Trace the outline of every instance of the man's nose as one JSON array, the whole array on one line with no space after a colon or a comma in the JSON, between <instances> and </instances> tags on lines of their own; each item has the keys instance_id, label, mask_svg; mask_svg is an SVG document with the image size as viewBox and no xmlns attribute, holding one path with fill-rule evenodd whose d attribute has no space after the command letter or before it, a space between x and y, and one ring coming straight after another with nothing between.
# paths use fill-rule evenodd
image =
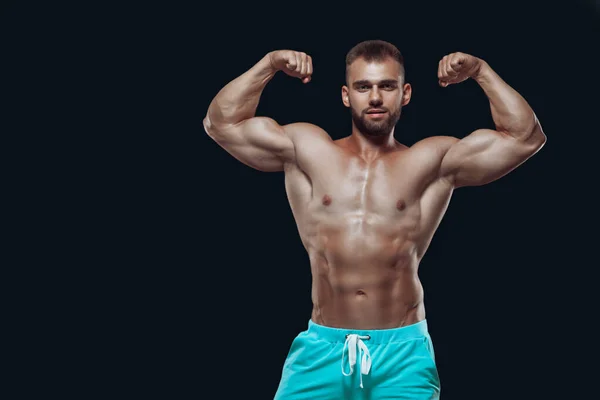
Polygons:
<instances>
[{"instance_id":1,"label":"man's nose","mask_svg":"<svg viewBox=\"0 0 600 400\"><path fill-rule=\"evenodd\" d=\"M382 99L378 90L376 89L375 89L371 91L371 92L369 100L369 105L372 106L378 106L382 104Z\"/></svg>"}]
</instances>

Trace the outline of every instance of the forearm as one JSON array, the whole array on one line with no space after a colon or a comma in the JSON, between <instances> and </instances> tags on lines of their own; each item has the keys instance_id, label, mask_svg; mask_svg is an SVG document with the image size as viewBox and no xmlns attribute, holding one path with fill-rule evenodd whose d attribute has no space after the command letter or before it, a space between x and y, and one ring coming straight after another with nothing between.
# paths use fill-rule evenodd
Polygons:
<instances>
[{"instance_id":1,"label":"forearm","mask_svg":"<svg viewBox=\"0 0 600 400\"><path fill-rule=\"evenodd\" d=\"M515 90L505 82L499 76L485 61L481 61L481 66L473 78L481 87L489 99L492 117L498 131L505 133L518 139L526 140L530 139L532 135L539 135L544 136L540 127L539 122L534 112L525 99Z\"/></svg>"},{"instance_id":2,"label":"forearm","mask_svg":"<svg viewBox=\"0 0 600 400\"><path fill-rule=\"evenodd\" d=\"M267 54L250 69L230 82L219 91L210 104L208 110L204 123L213 126L219 126L235 124L254 116L259 102L260 97L266 85L273 77L277 71L271 64L269 58L269 54Z\"/></svg>"}]
</instances>

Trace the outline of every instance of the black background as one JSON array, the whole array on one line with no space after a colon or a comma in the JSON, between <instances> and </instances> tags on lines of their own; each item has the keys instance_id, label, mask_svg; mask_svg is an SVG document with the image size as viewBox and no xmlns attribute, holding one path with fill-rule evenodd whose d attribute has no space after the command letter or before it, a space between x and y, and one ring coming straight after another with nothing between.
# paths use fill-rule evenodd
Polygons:
<instances>
[{"instance_id":1,"label":"black background","mask_svg":"<svg viewBox=\"0 0 600 400\"><path fill-rule=\"evenodd\" d=\"M463 137L478 127L493 128L488 101L474 80L444 88L437 85L437 63L446 54L459 50L485 59L500 76L528 100L541 122L549 141L538 154L504 178L486 186L458 189L420 267L430 332L434 342L444 400L491 399L580 398L594 389L592 345L596 302L595 279L597 155L598 3L591 0L574 2L363 2L354 4L266 3L86 3L69 4L7 3L2 7L3 129L5 142L7 215L11 220L7 248L19 256L5 263L24 273L21 288L9 304L26 341L29 356L15 361L13 372L26 380L22 393L34 390L79 398L273 398L290 342L307 324L311 310L309 265L286 198L282 173L263 173L244 166L216 145L203 131L202 118L217 91L272 50L288 48L312 55L315 75L308 85L279 73L265 89L257 112L283 123L306 121L322 126L335 139L350 134L350 114L341 101L345 52L362 39L385 39L402 51L413 96L396 129L396 139L408 145L433 134Z\"/></svg>"}]
</instances>

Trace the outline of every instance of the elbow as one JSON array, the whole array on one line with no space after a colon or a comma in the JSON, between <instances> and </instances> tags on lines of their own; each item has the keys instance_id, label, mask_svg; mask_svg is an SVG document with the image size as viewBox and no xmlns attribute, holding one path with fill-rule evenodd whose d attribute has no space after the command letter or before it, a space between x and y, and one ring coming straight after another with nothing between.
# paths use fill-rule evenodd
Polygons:
<instances>
[{"instance_id":1,"label":"elbow","mask_svg":"<svg viewBox=\"0 0 600 400\"><path fill-rule=\"evenodd\" d=\"M204 117L203 122L203 126L204 130L207 135L211 136L211 133L212 125L209 117L208 114Z\"/></svg>"},{"instance_id":2,"label":"elbow","mask_svg":"<svg viewBox=\"0 0 600 400\"><path fill-rule=\"evenodd\" d=\"M543 148L547 140L547 138L542 128L540 123L536 118L536 123L528 136L527 136L525 141L526 145L530 150L532 154L535 154Z\"/></svg>"},{"instance_id":3,"label":"elbow","mask_svg":"<svg viewBox=\"0 0 600 400\"><path fill-rule=\"evenodd\" d=\"M215 123L207 114L203 120L203 128L208 137L221 145L225 142L230 138L232 133L230 129L231 125L227 124Z\"/></svg>"},{"instance_id":4,"label":"elbow","mask_svg":"<svg viewBox=\"0 0 600 400\"><path fill-rule=\"evenodd\" d=\"M217 130L210 118L207 114L203 120L203 127L205 132L208 136L214 140L216 140Z\"/></svg>"},{"instance_id":5,"label":"elbow","mask_svg":"<svg viewBox=\"0 0 600 400\"><path fill-rule=\"evenodd\" d=\"M546 143L547 139L546 135L542 132L541 131L540 135L538 147L540 150Z\"/></svg>"},{"instance_id":6,"label":"elbow","mask_svg":"<svg viewBox=\"0 0 600 400\"><path fill-rule=\"evenodd\" d=\"M531 136L532 136L533 140L536 144L538 148L538 150L542 148L545 144L547 140L547 138L538 119L536 118L535 125Z\"/></svg>"}]
</instances>

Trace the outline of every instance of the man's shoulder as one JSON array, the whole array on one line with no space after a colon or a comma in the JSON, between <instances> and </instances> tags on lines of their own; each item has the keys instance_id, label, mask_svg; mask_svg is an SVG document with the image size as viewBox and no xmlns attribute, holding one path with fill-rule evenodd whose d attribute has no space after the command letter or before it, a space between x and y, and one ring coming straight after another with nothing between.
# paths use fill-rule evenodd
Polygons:
<instances>
[{"instance_id":1,"label":"man's shoulder","mask_svg":"<svg viewBox=\"0 0 600 400\"><path fill-rule=\"evenodd\" d=\"M410 148L408 154L411 155L407 158L413 162L413 167L419 166L419 169L426 171L438 171L446 154L453 144L459 141L457 137L439 135L427 137L413 144Z\"/></svg>"},{"instance_id":2,"label":"man's shoulder","mask_svg":"<svg viewBox=\"0 0 600 400\"><path fill-rule=\"evenodd\" d=\"M453 145L461 139L451 136L437 135L435 136L431 136L420 140L411 146L411 149L421 152L433 152L441 154L445 154L449 149Z\"/></svg>"},{"instance_id":3,"label":"man's shoulder","mask_svg":"<svg viewBox=\"0 0 600 400\"><path fill-rule=\"evenodd\" d=\"M312 123L306 122L297 122L284 125L284 129L287 134L293 139L309 139L313 138L320 139L325 139L331 141L331 137L324 129L319 126Z\"/></svg>"}]
</instances>

